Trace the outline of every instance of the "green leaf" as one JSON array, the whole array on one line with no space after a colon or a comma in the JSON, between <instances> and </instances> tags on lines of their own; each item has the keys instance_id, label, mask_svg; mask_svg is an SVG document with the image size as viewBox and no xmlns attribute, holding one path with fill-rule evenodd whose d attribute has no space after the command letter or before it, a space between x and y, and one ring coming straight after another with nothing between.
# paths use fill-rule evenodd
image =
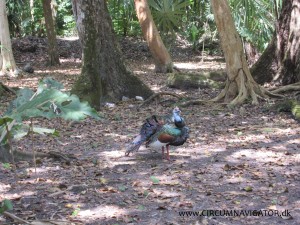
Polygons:
<instances>
[{"instance_id":1,"label":"green leaf","mask_svg":"<svg viewBox=\"0 0 300 225\"><path fill-rule=\"evenodd\" d=\"M247 186L243 189L247 192L251 192L253 189L251 186Z\"/></svg>"},{"instance_id":2,"label":"green leaf","mask_svg":"<svg viewBox=\"0 0 300 225\"><path fill-rule=\"evenodd\" d=\"M64 119L77 120L81 120L87 117L88 116L90 116L96 119L99 119L99 117L96 110L90 107L88 103L86 102L80 102L79 98L75 95L71 95L63 100L64 101L59 101L57 102L61 108L60 108L62 112L61 115Z\"/></svg>"},{"instance_id":3,"label":"green leaf","mask_svg":"<svg viewBox=\"0 0 300 225\"><path fill-rule=\"evenodd\" d=\"M168 32L173 33L174 33L177 28L182 24L183 18L183 14L187 13L186 12L186 8L192 3L190 1L170 0L161 0L163 1L155 0L149 0L148 3L149 5L152 9L152 14L156 24L158 25L158 27L163 34L167 34Z\"/></svg>"},{"instance_id":4,"label":"green leaf","mask_svg":"<svg viewBox=\"0 0 300 225\"><path fill-rule=\"evenodd\" d=\"M12 113L15 108L19 107L29 101L34 94L35 93L31 90L27 88L25 88L17 91L17 98L11 102L5 114L6 115L8 115Z\"/></svg>"},{"instance_id":5,"label":"green leaf","mask_svg":"<svg viewBox=\"0 0 300 225\"><path fill-rule=\"evenodd\" d=\"M41 117L49 119L60 117L69 120L80 120L84 119L88 116L98 119L100 118L95 109L91 108L87 102L80 102L79 98L75 95L71 95L70 93L65 93L57 90L63 88L62 84L50 78L46 78L40 82L38 91L35 93L29 89L25 88L18 91L16 99L12 101L4 117L0 117L0 142L7 141L7 132L5 124L7 124L9 132L13 133L13 137L19 139L27 135L29 129L28 125L23 125L22 121L30 118ZM52 129L33 127L33 132L40 134L49 134L58 135L58 132Z\"/></svg>"},{"instance_id":6,"label":"green leaf","mask_svg":"<svg viewBox=\"0 0 300 225\"><path fill-rule=\"evenodd\" d=\"M6 198L3 202L3 204L7 211L8 210L12 210L13 209L13 205L11 201L7 199Z\"/></svg>"},{"instance_id":7,"label":"green leaf","mask_svg":"<svg viewBox=\"0 0 300 225\"><path fill-rule=\"evenodd\" d=\"M138 205L138 209L141 210L145 210L145 206L142 205Z\"/></svg>"},{"instance_id":8,"label":"green leaf","mask_svg":"<svg viewBox=\"0 0 300 225\"><path fill-rule=\"evenodd\" d=\"M3 142L7 141L7 130L8 127L8 131L11 132L11 131L14 126L16 122L17 121L13 120L11 121L12 120L8 119L8 117L1 117L5 119L2 121L9 121L7 124L7 128L6 127L5 125L0 126L0 143Z\"/></svg>"},{"instance_id":9,"label":"green leaf","mask_svg":"<svg viewBox=\"0 0 300 225\"><path fill-rule=\"evenodd\" d=\"M9 117L8 117L4 116L6 117L1 117L0 120L0 126L4 125L12 121L13 121L13 119Z\"/></svg>"},{"instance_id":10,"label":"green leaf","mask_svg":"<svg viewBox=\"0 0 300 225\"><path fill-rule=\"evenodd\" d=\"M80 208L76 208L72 213L73 218L74 217L78 215L80 210Z\"/></svg>"},{"instance_id":11,"label":"green leaf","mask_svg":"<svg viewBox=\"0 0 300 225\"><path fill-rule=\"evenodd\" d=\"M63 84L57 81L50 77L46 77L48 78L44 78L39 84L39 88L44 89L55 89L60 90L64 88Z\"/></svg>"},{"instance_id":12,"label":"green leaf","mask_svg":"<svg viewBox=\"0 0 300 225\"><path fill-rule=\"evenodd\" d=\"M11 164L9 163L2 163L3 168L7 169L11 169Z\"/></svg>"},{"instance_id":13,"label":"green leaf","mask_svg":"<svg viewBox=\"0 0 300 225\"><path fill-rule=\"evenodd\" d=\"M121 185L117 188L122 192L126 191L127 187L123 185Z\"/></svg>"},{"instance_id":14,"label":"green leaf","mask_svg":"<svg viewBox=\"0 0 300 225\"><path fill-rule=\"evenodd\" d=\"M71 95L60 91L55 89L46 89L41 93L36 96L30 101L28 101L16 108L9 116L18 120L19 121L30 118L35 117L44 117L49 119L57 117L61 117L68 120L81 120L89 116L90 116L96 119L100 119L95 109L91 108L87 102L80 102L79 98L75 95Z\"/></svg>"},{"instance_id":15,"label":"green leaf","mask_svg":"<svg viewBox=\"0 0 300 225\"><path fill-rule=\"evenodd\" d=\"M150 178L153 184L159 184L160 180L154 176L151 176Z\"/></svg>"},{"instance_id":16,"label":"green leaf","mask_svg":"<svg viewBox=\"0 0 300 225\"><path fill-rule=\"evenodd\" d=\"M13 205L11 201L7 199L4 199L2 203L1 202L0 213L2 213L6 211L13 210Z\"/></svg>"},{"instance_id":17,"label":"green leaf","mask_svg":"<svg viewBox=\"0 0 300 225\"><path fill-rule=\"evenodd\" d=\"M19 140L25 136L28 135L28 132L30 128L28 125L24 125L20 124L19 127L16 126L12 133L13 133L13 138L17 140ZM59 132L54 129L45 128L41 127L33 127L33 131L34 133L42 135L51 134L55 136L59 136Z\"/></svg>"}]
</instances>

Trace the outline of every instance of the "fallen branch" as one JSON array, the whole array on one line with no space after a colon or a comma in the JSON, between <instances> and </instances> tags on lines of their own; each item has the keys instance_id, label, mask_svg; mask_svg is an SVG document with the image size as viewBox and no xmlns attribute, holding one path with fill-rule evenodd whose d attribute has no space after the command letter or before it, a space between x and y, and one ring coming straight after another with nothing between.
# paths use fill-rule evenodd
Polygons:
<instances>
[{"instance_id":1,"label":"fallen branch","mask_svg":"<svg viewBox=\"0 0 300 225\"><path fill-rule=\"evenodd\" d=\"M204 105L210 102L211 101L207 101L198 99L196 100L190 100L185 102L179 105L182 107L187 107L191 105Z\"/></svg>"},{"instance_id":2,"label":"fallen branch","mask_svg":"<svg viewBox=\"0 0 300 225\"><path fill-rule=\"evenodd\" d=\"M66 192L64 191L59 191L48 195L48 197L53 197L58 195L63 194Z\"/></svg>"},{"instance_id":3,"label":"fallen branch","mask_svg":"<svg viewBox=\"0 0 300 225\"><path fill-rule=\"evenodd\" d=\"M156 93L151 96L147 99L141 104L136 108L139 109L150 102L151 101L155 99L157 99L161 96L165 95L169 95L177 98L180 99L184 98L184 96L179 95L172 92L158 92L160 93Z\"/></svg>"},{"instance_id":4,"label":"fallen branch","mask_svg":"<svg viewBox=\"0 0 300 225\"><path fill-rule=\"evenodd\" d=\"M63 154L59 152L53 151L49 151L48 153L44 153L40 152L36 153L36 157L43 158L48 158L46 157L62 160L64 160L68 165L71 161L71 159L75 159L77 158L72 155L69 155ZM8 145L0 145L0 153L1 151L0 158L0 162L12 162L12 154L10 153ZM33 153L31 152L27 152L15 150L14 149L13 153L16 161L22 161L31 160L33 157Z\"/></svg>"},{"instance_id":5,"label":"fallen branch","mask_svg":"<svg viewBox=\"0 0 300 225\"><path fill-rule=\"evenodd\" d=\"M70 224L83 224L78 222L73 222L72 220L72 222L64 220L54 220L50 219L52 220L38 220L32 221L34 225L35 224L46 224L44 225L48 224L61 225L67 224L65 225Z\"/></svg>"},{"instance_id":6,"label":"fallen branch","mask_svg":"<svg viewBox=\"0 0 300 225\"><path fill-rule=\"evenodd\" d=\"M32 224L29 222L24 220L19 217L18 217L13 214L6 211L2 213L4 214L3 215L7 216L8 217L9 217L15 221L16 221L22 224Z\"/></svg>"}]
</instances>

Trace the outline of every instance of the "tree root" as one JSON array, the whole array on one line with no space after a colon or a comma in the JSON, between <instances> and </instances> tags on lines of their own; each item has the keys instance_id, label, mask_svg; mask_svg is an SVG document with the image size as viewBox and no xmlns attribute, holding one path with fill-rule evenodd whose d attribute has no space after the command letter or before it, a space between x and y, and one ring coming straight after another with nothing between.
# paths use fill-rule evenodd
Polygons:
<instances>
[{"instance_id":1,"label":"tree root","mask_svg":"<svg viewBox=\"0 0 300 225\"><path fill-rule=\"evenodd\" d=\"M16 91L11 88L10 88L2 83L1 81L0 83L0 87L4 89L2 90L6 90L4 91L14 94L16 94Z\"/></svg>"},{"instance_id":2,"label":"tree root","mask_svg":"<svg viewBox=\"0 0 300 225\"><path fill-rule=\"evenodd\" d=\"M141 104L137 107L137 111L138 110L145 105L152 101L156 99L158 99L162 96L165 95L169 95L175 97L179 99L183 99L184 97L184 96L176 94L172 92L158 92L160 93L156 93L151 96L147 99Z\"/></svg>"},{"instance_id":3,"label":"tree root","mask_svg":"<svg viewBox=\"0 0 300 225\"><path fill-rule=\"evenodd\" d=\"M223 104L227 104L232 107L241 104L250 96L252 100L252 104L258 104L258 98L263 99L270 98L268 97L277 98L284 98L284 96L267 90L263 87L258 84L252 79L246 79L246 75L245 75L243 70L241 69L238 73L235 80L237 83L237 95L234 99L227 103L226 102L226 98L231 85L233 81L227 80L224 88L220 93L219 95L214 98L213 99L204 101L205 100L192 100L182 103L181 106L184 107L191 105L197 105L206 104L214 102L218 102L222 100L223 99L225 99L225 103Z\"/></svg>"},{"instance_id":4,"label":"tree root","mask_svg":"<svg viewBox=\"0 0 300 225\"><path fill-rule=\"evenodd\" d=\"M299 91L300 89L300 82L298 82L296 83L284 86L272 91L272 93L276 94L284 92L293 91Z\"/></svg>"},{"instance_id":5,"label":"tree root","mask_svg":"<svg viewBox=\"0 0 300 225\"><path fill-rule=\"evenodd\" d=\"M205 100L195 99L184 102L179 105L182 107L186 107L192 105L203 105L210 104L214 102L218 102L223 99L226 100L229 89L232 82L237 82L238 89L237 90L237 95L234 99L229 102L223 104L227 104L232 107L242 104L250 96L252 100L252 104L259 104L258 99L275 98L284 98L284 96L279 94L279 93L287 91L296 91L300 90L300 82L293 84L285 86L274 91L269 91L255 82L252 78L250 74L247 76L243 69L240 69L234 81L227 80L224 88L219 95L214 98L210 100ZM170 95L180 99L184 97L171 92L160 92L154 94L136 108L138 109L149 103L151 101L158 98L163 95Z\"/></svg>"}]
</instances>

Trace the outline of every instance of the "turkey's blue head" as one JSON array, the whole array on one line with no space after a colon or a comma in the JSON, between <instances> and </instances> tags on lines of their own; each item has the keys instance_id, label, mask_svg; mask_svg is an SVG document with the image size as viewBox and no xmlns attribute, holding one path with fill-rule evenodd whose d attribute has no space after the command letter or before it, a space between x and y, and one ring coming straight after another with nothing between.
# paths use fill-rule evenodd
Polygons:
<instances>
[{"instance_id":1,"label":"turkey's blue head","mask_svg":"<svg viewBox=\"0 0 300 225\"><path fill-rule=\"evenodd\" d=\"M179 108L177 107L176 106L173 110L173 122L174 122L176 127L181 128L185 126L185 124L184 120L180 115L181 112Z\"/></svg>"}]
</instances>

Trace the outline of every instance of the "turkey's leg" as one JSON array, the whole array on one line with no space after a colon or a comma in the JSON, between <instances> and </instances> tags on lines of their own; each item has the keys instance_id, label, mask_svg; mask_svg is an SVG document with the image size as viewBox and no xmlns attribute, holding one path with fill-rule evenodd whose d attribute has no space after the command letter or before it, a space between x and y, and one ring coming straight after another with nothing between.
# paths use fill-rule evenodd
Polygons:
<instances>
[{"instance_id":1,"label":"turkey's leg","mask_svg":"<svg viewBox=\"0 0 300 225\"><path fill-rule=\"evenodd\" d=\"M169 150L169 145L166 146L167 154L167 160L170 161Z\"/></svg>"},{"instance_id":2,"label":"turkey's leg","mask_svg":"<svg viewBox=\"0 0 300 225\"><path fill-rule=\"evenodd\" d=\"M165 157L164 150L164 146L162 146L162 159L166 158Z\"/></svg>"}]
</instances>

